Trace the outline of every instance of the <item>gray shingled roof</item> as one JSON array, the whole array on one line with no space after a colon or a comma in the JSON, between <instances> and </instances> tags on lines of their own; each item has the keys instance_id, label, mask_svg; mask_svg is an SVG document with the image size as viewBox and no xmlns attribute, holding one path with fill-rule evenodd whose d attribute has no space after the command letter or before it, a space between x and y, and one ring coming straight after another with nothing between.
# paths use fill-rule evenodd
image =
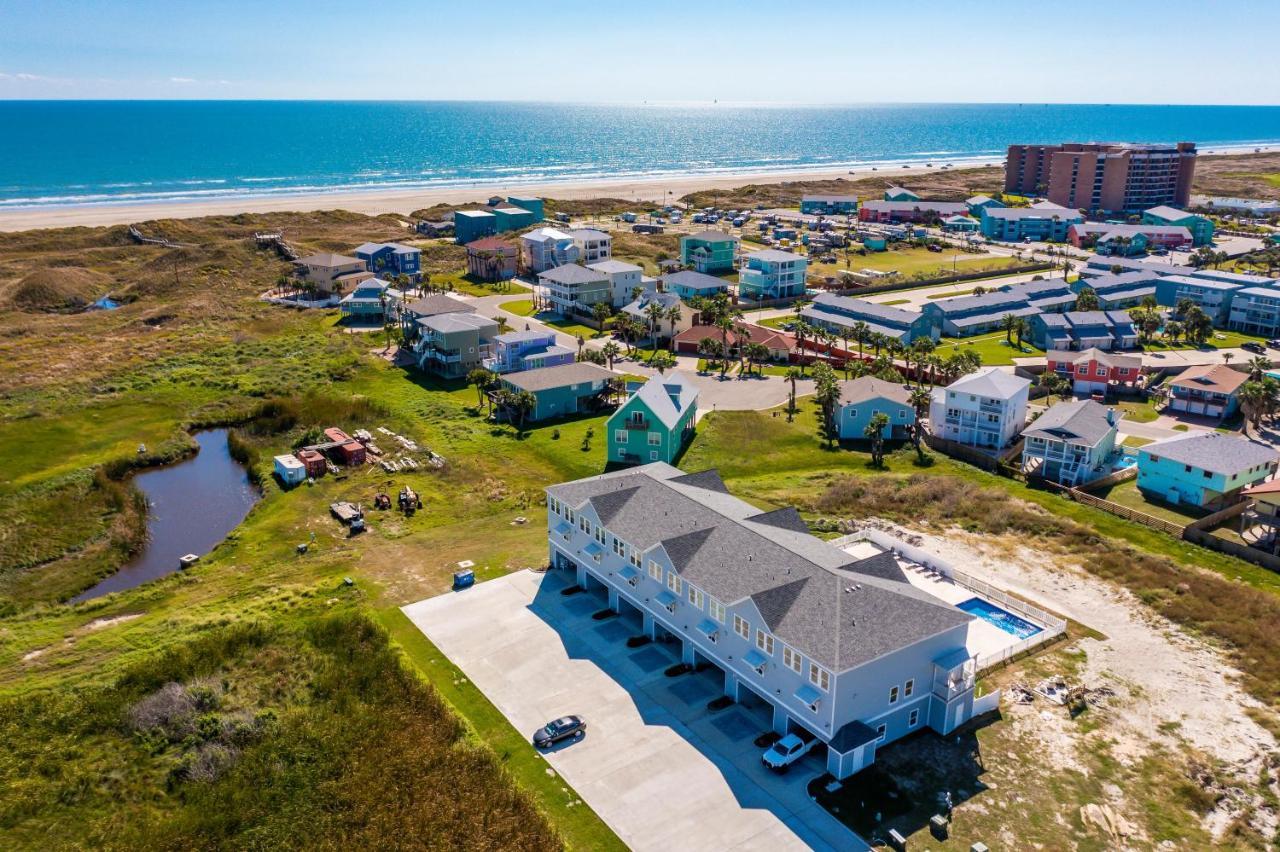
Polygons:
<instances>
[{"instance_id":1,"label":"gray shingled roof","mask_svg":"<svg viewBox=\"0 0 1280 852\"><path fill-rule=\"evenodd\" d=\"M922 317L919 311L907 310L896 306L874 303L867 300L827 293L821 293L814 297L812 304L820 309L825 308L827 313L849 313L854 320L864 317L879 319L890 324L909 325Z\"/></svg>"},{"instance_id":2,"label":"gray shingled roof","mask_svg":"<svg viewBox=\"0 0 1280 852\"><path fill-rule=\"evenodd\" d=\"M708 229L698 232L683 236L682 240L687 239L711 242L712 241L727 241L740 242L739 237L726 232Z\"/></svg>"},{"instance_id":3,"label":"gray shingled roof","mask_svg":"<svg viewBox=\"0 0 1280 852\"><path fill-rule=\"evenodd\" d=\"M1259 465L1275 463L1280 456L1269 446L1246 439L1213 432L1201 432L1156 441L1140 448L1140 455L1150 455L1169 459L1175 462L1213 472L1234 475Z\"/></svg>"},{"instance_id":4,"label":"gray shingled roof","mask_svg":"<svg viewBox=\"0 0 1280 852\"><path fill-rule=\"evenodd\" d=\"M635 394L668 429L673 429L698 399L698 390L680 371L673 371L669 375L650 378Z\"/></svg>"},{"instance_id":5,"label":"gray shingled roof","mask_svg":"<svg viewBox=\"0 0 1280 852\"><path fill-rule=\"evenodd\" d=\"M474 313L476 309L472 306L446 295L434 294L417 300L406 306L405 311L419 317L427 317L445 313L462 312Z\"/></svg>"},{"instance_id":6,"label":"gray shingled roof","mask_svg":"<svg viewBox=\"0 0 1280 852\"><path fill-rule=\"evenodd\" d=\"M677 286L698 290L724 290L728 288L728 282L714 276L692 270L683 270L663 276L664 283L670 287Z\"/></svg>"},{"instance_id":7,"label":"gray shingled roof","mask_svg":"<svg viewBox=\"0 0 1280 852\"><path fill-rule=\"evenodd\" d=\"M572 363L503 374L501 380L525 391L536 392L569 385L606 379L616 378L618 374L589 362L576 362Z\"/></svg>"},{"instance_id":8,"label":"gray shingled roof","mask_svg":"<svg viewBox=\"0 0 1280 852\"><path fill-rule=\"evenodd\" d=\"M910 390L904 385L886 381L870 376L862 376L852 380L841 382L839 401L841 405L854 405L871 399L882 398L910 406Z\"/></svg>"},{"instance_id":9,"label":"gray shingled roof","mask_svg":"<svg viewBox=\"0 0 1280 852\"><path fill-rule=\"evenodd\" d=\"M1062 440L1068 443L1091 447L1096 446L1116 428L1110 422L1107 408L1091 399L1059 403L1052 406L1023 433L1024 437L1037 437L1048 440Z\"/></svg>"},{"instance_id":10,"label":"gray shingled roof","mask_svg":"<svg viewBox=\"0 0 1280 852\"><path fill-rule=\"evenodd\" d=\"M763 513L729 494L715 472L685 475L670 465L658 463L549 487L548 494L577 509L589 501L604 526L634 547L645 550L661 545L682 578L728 605L738 605L750 598L772 633L820 664L838 673L969 622L972 617L909 583L900 571L894 576L884 554L861 561L799 529L793 521L779 525L775 513Z\"/></svg>"},{"instance_id":11,"label":"gray shingled roof","mask_svg":"<svg viewBox=\"0 0 1280 852\"><path fill-rule=\"evenodd\" d=\"M565 264L547 270L538 274L540 278L563 284L579 284L606 281L607 277L602 273L585 268L576 264Z\"/></svg>"}]
</instances>

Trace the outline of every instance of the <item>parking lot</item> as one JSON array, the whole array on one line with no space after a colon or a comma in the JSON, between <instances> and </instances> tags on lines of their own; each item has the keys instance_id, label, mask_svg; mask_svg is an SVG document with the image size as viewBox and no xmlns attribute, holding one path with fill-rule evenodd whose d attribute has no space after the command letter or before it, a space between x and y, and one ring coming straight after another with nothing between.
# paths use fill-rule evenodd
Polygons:
<instances>
[{"instance_id":1,"label":"parking lot","mask_svg":"<svg viewBox=\"0 0 1280 852\"><path fill-rule=\"evenodd\" d=\"M408 618L455 663L520 732L530 734L547 721L570 713L583 716L589 729L582 740L559 745L545 756L548 762L607 823L628 846L636 850L823 849L867 849L859 839L807 797L806 784L824 771L823 758L815 753L784 776L764 770L754 739L770 727L770 714L762 701L737 704L713 713L706 704L723 693L723 676L716 668L669 678L664 671L679 661L678 649L660 642L629 649L626 639L641 633L639 616L634 613L597 622L591 615L607 606L602 591L561 595L570 580L554 572L542 575L524 571L403 607Z\"/></svg>"}]
</instances>

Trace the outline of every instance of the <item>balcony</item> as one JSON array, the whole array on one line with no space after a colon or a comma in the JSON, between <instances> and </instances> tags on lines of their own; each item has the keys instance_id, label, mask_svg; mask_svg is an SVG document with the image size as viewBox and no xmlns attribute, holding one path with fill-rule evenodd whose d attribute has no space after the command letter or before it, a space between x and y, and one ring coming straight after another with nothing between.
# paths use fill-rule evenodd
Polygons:
<instances>
[{"instance_id":1,"label":"balcony","mask_svg":"<svg viewBox=\"0 0 1280 852\"><path fill-rule=\"evenodd\" d=\"M628 419L625 423L625 428L629 430L646 431L650 428L651 421L646 418L641 419Z\"/></svg>"}]
</instances>

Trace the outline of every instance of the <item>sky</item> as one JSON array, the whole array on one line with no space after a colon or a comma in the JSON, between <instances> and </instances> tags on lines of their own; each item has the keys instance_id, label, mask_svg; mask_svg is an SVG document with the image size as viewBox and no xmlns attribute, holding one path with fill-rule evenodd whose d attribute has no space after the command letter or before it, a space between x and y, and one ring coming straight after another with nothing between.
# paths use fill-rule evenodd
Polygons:
<instances>
[{"instance_id":1,"label":"sky","mask_svg":"<svg viewBox=\"0 0 1280 852\"><path fill-rule=\"evenodd\" d=\"M914 2L657 0L508 2L504 0L340 3L329 0L205 0L0 0L0 99L349 99L804 103L945 102L1280 104L1280 74L1275 63L1280 0L1119 0L1060 3L918 0Z\"/></svg>"}]
</instances>

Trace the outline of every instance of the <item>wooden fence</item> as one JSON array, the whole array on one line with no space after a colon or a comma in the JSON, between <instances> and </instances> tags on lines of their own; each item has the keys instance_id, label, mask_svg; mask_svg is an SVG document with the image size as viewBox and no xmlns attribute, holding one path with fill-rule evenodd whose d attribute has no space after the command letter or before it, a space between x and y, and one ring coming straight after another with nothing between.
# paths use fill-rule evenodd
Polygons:
<instances>
[{"instance_id":1,"label":"wooden fence","mask_svg":"<svg viewBox=\"0 0 1280 852\"><path fill-rule=\"evenodd\" d=\"M999 457L987 454L971 446L963 444L944 438L924 433L924 442L930 447L951 457L961 460L992 473L1000 473L1000 461Z\"/></svg>"}]
</instances>

